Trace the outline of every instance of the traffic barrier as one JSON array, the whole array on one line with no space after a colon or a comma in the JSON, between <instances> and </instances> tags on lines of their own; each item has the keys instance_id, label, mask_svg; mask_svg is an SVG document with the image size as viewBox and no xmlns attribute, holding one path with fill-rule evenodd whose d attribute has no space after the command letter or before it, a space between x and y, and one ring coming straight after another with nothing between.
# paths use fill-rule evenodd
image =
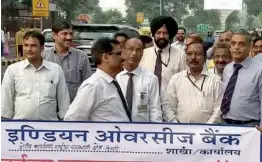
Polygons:
<instances>
[{"instance_id":1,"label":"traffic barrier","mask_svg":"<svg viewBox=\"0 0 262 162\"><path fill-rule=\"evenodd\" d=\"M8 66L14 63L24 60L22 57L21 59L7 60L2 60L2 66Z\"/></svg>"}]
</instances>

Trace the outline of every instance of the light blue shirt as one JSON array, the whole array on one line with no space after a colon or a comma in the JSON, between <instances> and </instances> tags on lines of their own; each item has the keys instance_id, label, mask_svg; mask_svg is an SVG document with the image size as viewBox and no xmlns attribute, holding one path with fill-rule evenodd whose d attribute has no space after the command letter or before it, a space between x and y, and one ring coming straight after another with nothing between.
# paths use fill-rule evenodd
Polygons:
<instances>
[{"instance_id":1,"label":"light blue shirt","mask_svg":"<svg viewBox=\"0 0 262 162\"><path fill-rule=\"evenodd\" d=\"M257 60L261 62L262 62L262 53L261 53L257 55L252 59Z\"/></svg>"},{"instance_id":2,"label":"light blue shirt","mask_svg":"<svg viewBox=\"0 0 262 162\"><path fill-rule=\"evenodd\" d=\"M240 64L243 66L239 71L238 77L234 92L232 98L229 112L224 116L222 117L228 119L245 121L252 120L260 120L262 119L262 103L262 63L256 61L250 57L248 57ZM235 70L233 66L236 62L232 62L226 66L224 70L223 77L223 89L225 92L225 90L230 79L234 71ZM259 124L262 125L262 120Z\"/></svg>"}]
</instances>

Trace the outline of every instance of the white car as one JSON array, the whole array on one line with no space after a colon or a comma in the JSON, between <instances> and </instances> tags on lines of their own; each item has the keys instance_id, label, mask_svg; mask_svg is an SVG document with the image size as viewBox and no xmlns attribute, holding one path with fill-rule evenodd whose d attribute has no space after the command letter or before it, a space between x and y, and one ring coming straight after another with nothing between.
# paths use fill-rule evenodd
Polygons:
<instances>
[{"instance_id":1,"label":"white car","mask_svg":"<svg viewBox=\"0 0 262 162\"><path fill-rule=\"evenodd\" d=\"M54 47L55 44L52 36L52 29L48 28L46 30L45 28L42 32L43 36L44 34L45 40L45 44L44 45L45 49L48 49Z\"/></svg>"}]
</instances>

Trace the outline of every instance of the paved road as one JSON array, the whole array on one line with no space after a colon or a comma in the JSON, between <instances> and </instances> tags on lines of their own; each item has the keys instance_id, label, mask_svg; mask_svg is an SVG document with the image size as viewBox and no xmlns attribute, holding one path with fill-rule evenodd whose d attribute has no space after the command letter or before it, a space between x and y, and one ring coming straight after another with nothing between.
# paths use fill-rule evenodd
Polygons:
<instances>
[{"instance_id":1,"label":"paved road","mask_svg":"<svg viewBox=\"0 0 262 162\"><path fill-rule=\"evenodd\" d=\"M15 46L11 46L10 48L9 46L9 55L5 57L7 60L12 60L16 59L16 51ZM1 66L1 82L4 75L5 71L7 67L8 66Z\"/></svg>"}]
</instances>

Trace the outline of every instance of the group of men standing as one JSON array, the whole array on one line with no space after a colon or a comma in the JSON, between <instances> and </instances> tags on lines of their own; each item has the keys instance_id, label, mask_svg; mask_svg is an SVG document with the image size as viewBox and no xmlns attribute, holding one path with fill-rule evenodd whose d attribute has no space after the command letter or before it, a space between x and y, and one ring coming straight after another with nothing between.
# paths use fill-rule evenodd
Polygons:
<instances>
[{"instance_id":1,"label":"group of men standing","mask_svg":"<svg viewBox=\"0 0 262 162\"><path fill-rule=\"evenodd\" d=\"M166 16L161 16L153 19L151 23L151 31L155 45L147 49L139 38L125 38L121 43L115 39L101 38L96 41L91 50L93 60L97 68L96 72L91 75L91 70L87 56L82 52L71 47L72 29L69 24L65 24L53 27L55 48L43 52L43 36L35 32L28 32L24 38L24 50L27 60L9 66L5 74L2 86L2 118L17 119L55 120L59 119L82 121L162 122L195 123L208 123L243 124L252 126L261 125L262 112L262 63L255 57L251 59L250 54L252 46L252 38L248 33L243 31L234 33L227 31L221 34L218 43L208 50L200 37L195 34L189 35L186 40L180 39L171 45L174 36L181 37L186 31L179 27L173 18ZM206 65L208 58L213 58L215 62L215 67L209 70Z\"/></svg>"}]
</instances>

